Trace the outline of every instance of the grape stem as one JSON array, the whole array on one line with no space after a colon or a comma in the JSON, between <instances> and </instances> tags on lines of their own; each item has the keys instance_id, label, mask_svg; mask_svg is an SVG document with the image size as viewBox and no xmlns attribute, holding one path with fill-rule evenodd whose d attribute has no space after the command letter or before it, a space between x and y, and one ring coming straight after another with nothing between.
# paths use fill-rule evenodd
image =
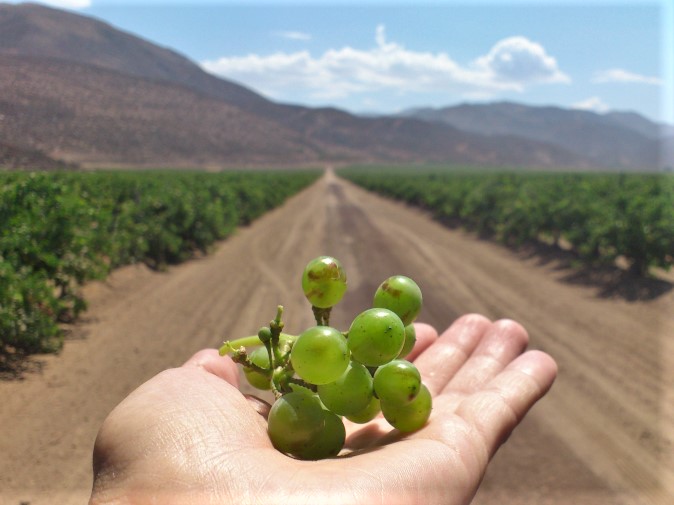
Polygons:
<instances>
[{"instance_id":1,"label":"grape stem","mask_svg":"<svg viewBox=\"0 0 674 505\"><path fill-rule=\"evenodd\" d=\"M330 316L332 307L324 308L320 308L312 305L312 309L317 325L320 326L329 326Z\"/></svg>"},{"instance_id":2,"label":"grape stem","mask_svg":"<svg viewBox=\"0 0 674 505\"><path fill-rule=\"evenodd\" d=\"M313 390L314 387L299 379L292 378L292 366L290 362L290 353L293 345L298 336L282 333L284 326L282 319L283 311L283 306L279 305L275 319L270 322L268 327L261 328L257 335L248 336L231 341L225 341L219 350L219 354L223 356L230 353L233 361L242 365L246 368L260 373L270 377L271 389L277 400L284 394L290 391L289 385L291 382ZM269 368L263 368L252 362L246 351L246 347L260 346L265 345L269 358Z\"/></svg>"},{"instance_id":3,"label":"grape stem","mask_svg":"<svg viewBox=\"0 0 674 505\"><path fill-rule=\"evenodd\" d=\"M285 369L282 367L277 367L272 374L271 389L274 395L277 400L283 396L283 388L282 380L285 376Z\"/></svg>"},{"instance_id":4,"label":"grape stem","mask_svg":"<svg viewBox=\"0 0 674 505\"><path fill-rule=\"evenodd\" d=\"M301 386L310 390L314 392L317 392L317 386L309 383L299 378L294 377L290 377L288 380L288 385L291 384L295 384Z\"/></svg>"},{"instance_id":5,"label":"grape stem","mask_svg":"<svg viewBox=\"0 0 674 505\"><path fill-rule=\"evenodd\" d=\"M223 356L229 353L235 352L242 347L250 347L264 345L257 335L249 336L230 341L225 341L219 350L219 354ZM292 344L297 338L297 336L280 332L280 340L286 343Z\"/></svg>"},{"instance_id":6,"label":"grape stem","mask_svg":"<svg viewBox=\"0 0 674 505\"><path fill-rule=\"evenodd\" d=\"M276 368L285 364L283 354L280 349L280 337L284 324L281 319L283 314L284 307L278 304L276 318L270 322L271 340L270 346L268 347L268 351L270 358L270 363L272 368Z\"/></svg>"},{"instance_id":7,"label":"grape stem","mask_svg":"<svg viewBox=\"0 0 674 505\"><path fill-rule=\"evenodd\" d=\"M271 369L267 368L261 367L252 362L244 348L240 348L232 353L232 360L236 363L241 364L247 368L254 371L267 376L271 376Z\"/></svg>"}]
</instances>

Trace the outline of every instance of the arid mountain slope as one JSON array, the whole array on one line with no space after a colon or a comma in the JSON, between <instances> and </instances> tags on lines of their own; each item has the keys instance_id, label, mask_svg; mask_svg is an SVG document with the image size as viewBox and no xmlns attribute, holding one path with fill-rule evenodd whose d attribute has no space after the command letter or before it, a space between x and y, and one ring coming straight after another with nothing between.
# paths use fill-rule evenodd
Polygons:
<instances>
[{"instance_id":1,"label":"arid mountain slope","mask_svg":"<svg viewBox=\"0 0 674 505\"><path fill-rule=\"evenodd\" d=\"M36 4L27 3L18 5L0 4L0 51L4 53L75 61L149 79L174 82L214 96L227 102L242 105L269 102L259 95L244 87L212 76L185 57L170 49L161 47L96 19Z\"/></svg>"},{"instance_id":2,"label":"arid mountain slope","mask_svg":"<svg viewBox=\"0 0 674 505\"><path fill-rule=\"evenodd\" d=\"M590 159L594 165L616 168L651 169L665 163L658 148L661 133L666 131L665 127L654 123L635 113L616 113L604 115L582 110L569 110L558 107L536 107L508 102L485 104L466 104L438 109L422 108L406 112L403 116L451 125L464 131L497 136L508 134L518 138L548 143Z\"/></svg>"},{"instance_id":3,"label":"arid mountain slope","mask_svg":"<svg viewBox=\"0 0 674 505\"><path fill-rule=\"evenodd\" d=\"M452 126L409 118L364 118L334 109L316 109L275 103L238 84L212 76L185 57L91 18L34 4L6 5L0 5L0 69L2 84L0 91L0 112L6 116L0 127L0 140L27 149L39 149L54 157L87 163L199 165L241 163L311 163L318 159L339 162L434 162L561 167L590 167L589 159L549 143L506 136L488 136L460 130Z\"/></svg>"},{"instance_id":4,"label":"arid mountain slope","mask_svg":"<svg viewBox=\"0 0 674 505\"><path fill-rule=\"evenodd\" d=\"M280 157L289 162L310 161L318 157L315 148L307 147L300 136L269 121L253 116L234 106L166 82L153 81L77 63L38 57L0 55L0 90L0 110L3 120L0 124L0 140L11 144L39 149L56 157L81 162L200 164L231 162L270 162Z\"/></svg>"}]
</instances>

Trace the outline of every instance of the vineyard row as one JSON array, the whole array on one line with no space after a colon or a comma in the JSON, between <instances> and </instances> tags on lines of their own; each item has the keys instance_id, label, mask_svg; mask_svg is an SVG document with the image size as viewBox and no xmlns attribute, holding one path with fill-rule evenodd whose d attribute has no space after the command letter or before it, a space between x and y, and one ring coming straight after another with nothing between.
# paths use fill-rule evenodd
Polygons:
<instances>
[{"instance_id":1,"label":"vineyard row","mask_svg":"<svg viewBox=\"0 0 674 505\"><path fill-rule=\"evenodd\" d=\"M613 264L621 256L629 263L631 270L645 276L650 267L670 268L674 262L674 177L667 174L497 172L466 172L454 170L417 171L394 169L354 169L342 171L341 175L369 190L427 209L438 219L452 226L460 226L514 246L528 242L539 241L571 248L585 264Z\"/></svg>"},{"instance_id":2,"label":"vineyard row","mask_svg":"<svg viewBox=\"0 0 674 505\"><path fill-rule=\"evenodd\" d=\"M62 344L59 322L74 320L86 306L77 289L87 280L104 278L113 268L127 264L143 262L156 269L185 260L198 251L206 252L213 243L228 236L237 226L248 223L315 180L321 174L307 171L275 172L226 172L220 173L168 172L22 173L0 172L0 364L11 355L58 350Z\"/></svg>"}]
</instances>

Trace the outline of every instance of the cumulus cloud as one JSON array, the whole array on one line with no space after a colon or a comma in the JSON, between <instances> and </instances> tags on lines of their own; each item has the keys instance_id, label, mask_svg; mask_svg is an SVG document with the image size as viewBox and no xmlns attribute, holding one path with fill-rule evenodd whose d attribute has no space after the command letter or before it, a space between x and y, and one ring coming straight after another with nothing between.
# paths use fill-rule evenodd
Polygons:
<instances>
[{"instance_id":1,"label":"cumulus cloud","mask_svg":"<svg viewBox=\"0 0 674 505\"><path fill-rule=\"evenodd\" d=\"M576 103L572 104L572 108L580 110L584 110L591 111L599 113L604 113L609 112L610 108L607 104L602 101L602 99L596 96L594 96L581 101Z\"/></svg>"},{"instance_id":2,"label":"cumulus cloud","mask_svg":"<svg viewBox=\"0 0 674 505\"><path fill-rule=\"evenodd\" d=\"M251 54L244 56L233 56L202 62L202 66L209 72L247 84L271 96L280 97L288 90L304 89L313 98L343 98L352 94L383 90L399 92L454 91L462 93L483 93L506 90L522 91L528 86L545 83L570 82L569 78L559 70L556 60L547 54L542 46L523 37L512 37L497 42L487 54L463 65L455 61L445 52L426 52L410 50L399 43L387 40L385 27L381 25L376 28L374 48L358 49L349 46L329 50L318 56L311 55L308 51L278 52L266 55Z\"/></svg>"},{"instance_id":3,"label":"cumulus cloud","mask_svg":"<svg viewBox=\"0 0 674 505\"><path fill-rule=\"evenodd\" d=\"M570 82L570 78L559 69L555 58L548 55L542 45L521 36L517 36L504 39L496 43L487 55L477 59L474 66L480 68L489 73L494 81L508 83L522 87L529 84L536 83Z\"/></svg>"},{"instance_id":4,"label":"cumulus cloud","mask_svg":"<svg viewBox=\"0 0 674 505\"><path fill-rule=\"evenodd\" d=\"M650 76L645 76L622 69L616 68L612 69L596 72L591 82L598 83L635 83L653 85L661 85L663 81L659 78Z\"/></svg>"}]
</instances>

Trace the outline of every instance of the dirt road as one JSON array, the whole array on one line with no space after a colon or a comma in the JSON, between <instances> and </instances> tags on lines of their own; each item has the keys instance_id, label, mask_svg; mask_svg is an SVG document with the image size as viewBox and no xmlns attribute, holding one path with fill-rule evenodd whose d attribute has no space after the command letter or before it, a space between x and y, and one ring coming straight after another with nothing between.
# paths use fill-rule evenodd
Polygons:
<instances>
[{"instance_id":1,"label":"dirt road","mask_svg":"<svg viewBox=\"0 0 674 505\"><path fill-rule=\"evenodd\" d=\"M22 379L0 381L0 505L86 504L91 484L90 455L97 429L108 412L132 389L162 369L178 365L200 348L218 346L224 338L248 335L273 316L277 303L286 305L286 326L299 332L313 321L299 286L299 272L311 257L329 253L341 259L349 276L349 293L332 318L340 328L368 304L377 283L395 272L414 277L421 286L426 305L420 318L442 329L463 312L480 312L492 318L507 317L523 322L531 334L531 346L551 353L560 365L560 376L551 393L536 407L495 458L474 504L664 505L674 503L674 290L645 301L627 301L619 296L603 296L596 285L574 281L573 272L556 262L517 253L458 231L448 230L419 212L373 196L329 175L219 246L213 255L158 273L131 266L114 273L107 281L86 287L91 309L74 329L61 355L32 359Z\"/></svg>"}]
</instances>

